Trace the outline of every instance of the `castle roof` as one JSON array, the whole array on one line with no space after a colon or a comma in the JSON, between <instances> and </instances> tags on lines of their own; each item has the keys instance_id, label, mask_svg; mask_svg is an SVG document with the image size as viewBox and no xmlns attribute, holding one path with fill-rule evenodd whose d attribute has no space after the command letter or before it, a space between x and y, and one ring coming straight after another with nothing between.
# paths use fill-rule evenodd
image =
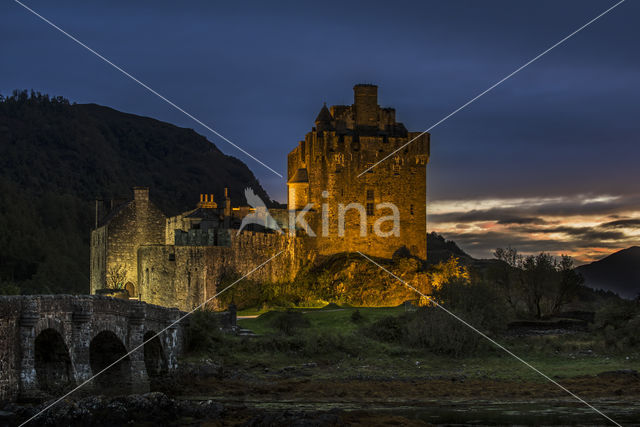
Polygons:
<instances>
[{"instance_id":1,"label":"castle roof","mask_svg":"<svg viewBox=\"0 0 640 427\"><path fill-rule=\"evenodd\" d=\"M330 123L333 119L333 118L329 110L326 105L327 104L324 104L318 115L315 120L315 123Z\"/></svg>"},{"instance_id":2,"label":"castle roof","mask_svg":"<svg viewBox=\"0 0 640 427\"><path fill-rule=\"evenodd\" d=\"M192 211L188 214L183 217L188 218L192 218L208 220L215 219L220 219L220 214L218 208L207 208L199 207Z\"/></svg>"},{"instance_id":3,"label":"castle roof","mask_svg":"<svg viewBox=\"0 0 640 427\"><path fill-rule=\"evenodd\" d=\"M130 200L116 206L116 207L107 213L104 217L100 219L98 223L98 227L102 227L108 223L115 217L126 207L132 204L134 200Z\"/></svg>"},{"instance_id":4,"label":"castle roof","mask_svg":"<svg viewBox=\"0 0 640 427\"><path fill-rule=\"evenodd\" d=\"M308 177L308 173L306 168L299 168L293 176L288 182L291 183L307 183L309 182Z\"/></svg>"}]
</instances>

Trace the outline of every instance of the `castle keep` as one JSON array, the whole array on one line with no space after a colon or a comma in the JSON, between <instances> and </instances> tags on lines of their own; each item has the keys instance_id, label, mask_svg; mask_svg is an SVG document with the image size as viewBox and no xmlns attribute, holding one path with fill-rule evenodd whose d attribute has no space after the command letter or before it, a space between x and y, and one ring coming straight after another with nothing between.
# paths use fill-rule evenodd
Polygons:
<instances>
[{"instance_id":1,"label":"castle keep","mask_svg":"<svg viewBox=\"0 0 640 427\"><path fill-rule=\"evenodd\" d=\"M309 203L314 204L309 223L318 236L314 246L321 255L358 251L376 256L389 258L400 248L406 248L414 255L426 260L426 167L429 157L429 133L419 136L419 132L408 132L404 125L396 121L394 108L380 108L377 102L377 86L360 84L354 87L354 104L350 106L339 105L328 108L323 106L315 121L315 126L288 156L288 210L299 210ZM377 220L392 213L389 208L378 209L379 204L391 203L398 208L400 220L400 234L381 236L373 230ZM346 207L351 203L358 203L365 208L366 217L361 219L361 213L354 209L344 212L344 233L341 232L340 205ZM388 159L363 174L363 172L414 138L413 142ZM322 220L320 211L322 205L326 205L326 236L321 236ZM381 227L382 234L388 234L390 227Z\"/></svg>"},{"instance_id":2,"label":"castle keep","mask_svg":"<svg viewBox=\"0 0 640 427\"><path fill-rule=\"evenodd\" d=\"M251 274L250 279L259 282L291 282L304 265L322 257L338 253L359 251L372 256L389 258L400 251L426 260L426 168L429 158L429 134L407 131L403 124L395 120L395 109L380 107L377 102L377 85L361 85L354 86L354 105L322 106L313 128L288 156L288 209L270 209L269 213L284 232L254 225L239 231L242 220L249 215L266 215L260 208L245 206L233 207L225 193L221 207L214 200L214 195L201 195L197 208L173 217L167 217L150 201L148 188L134 188L134 199L120 204L114 203L108 212L100 217L91 237L91 293L112 286L124 286L132 297L151 303L186 310L196 307L218 292L224 280L243 276L279 252L279 256ZM306 220L306 229L296 220L298 216ZM371 167L392 153L391 157L366 172ZM395 153L401 146L413 140L410 144Z\"/></svg>"}]
</instances>

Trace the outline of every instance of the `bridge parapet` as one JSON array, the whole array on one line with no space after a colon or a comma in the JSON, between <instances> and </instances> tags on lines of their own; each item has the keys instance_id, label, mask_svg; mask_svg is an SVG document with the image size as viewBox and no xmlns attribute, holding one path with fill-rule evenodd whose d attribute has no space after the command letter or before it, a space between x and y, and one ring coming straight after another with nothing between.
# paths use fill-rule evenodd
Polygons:
<instances>
[{"instance_id":1,"label":"bridge parapet","mask_svg":"<svg viewBox=\"0 0 640 427\"><path fill-rule=\"evenodd\" d=\"M87 380L119 359L124 359L84 387L120 385L123 391L129 390L137 392L148 390L150 377L171 371L177 368L178 357L183 353L187 324L183 321L172 325L183 313L176 309L151 305L143 302L126 300L96 295L35 295L31 296L0 296L0 400L11 400L34 397L46 392L55 394ZM142 344L161 331L160 335L146 344Z\"/></svg>"}]
</instances>

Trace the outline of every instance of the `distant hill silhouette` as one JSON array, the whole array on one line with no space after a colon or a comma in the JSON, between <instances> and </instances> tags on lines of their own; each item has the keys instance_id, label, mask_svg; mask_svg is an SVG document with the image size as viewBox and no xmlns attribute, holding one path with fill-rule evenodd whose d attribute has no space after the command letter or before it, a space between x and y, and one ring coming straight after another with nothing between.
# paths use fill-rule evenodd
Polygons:
<instances>
[{"instance_id":1,"label":"distant hill silhouette","mask_svg":"<svg viewBox=\"0 0 640 427\"><path fill-rule=\"evenodd\" d=\"M631 299L637 297L640 292L640 247L635 246L618 251L602 259L589 264L577 267L576 270L582 274L585 279L585 285L595 289L600 289L609 290L616 293L622 297Z\"/></svg>"},{"instance_id":2,"label":"distant hill silhouette","mask_svg":"<svg viewBox=\"0 0 640 427\"><path fill-rule=\"evenodd\" d=\"M452 256L459 258L462 262L475 260L460 248L454 241L448 240L435 232L427 233L427 254L428 262L435 264L442 261L447 261Z\"/></svg>"},{"instance_id":3,"label":"distant hill silhouette","mask_svg":"<svg viewBox=\"0 0 640 427\"><path fill-rule=\"evenodd\" d=\"M268 204L274 204L248 167L238 159L224 154L203 136L190 129L182 128L153 119L120 112L110 108L93 104L71 104L62 97L54 98L24 91L5 98L0 96L0 293L15 292L18 288L23 292L88 292L89 235L93 222L93 199L130 198L132 186L150 186L150 198L167 214L171 215L194 207L201 193L212 193L221 198L225 187L229 187L233 204L245 204L243 193L244 187L250 187Z\"/></svg>"}]
</instances>

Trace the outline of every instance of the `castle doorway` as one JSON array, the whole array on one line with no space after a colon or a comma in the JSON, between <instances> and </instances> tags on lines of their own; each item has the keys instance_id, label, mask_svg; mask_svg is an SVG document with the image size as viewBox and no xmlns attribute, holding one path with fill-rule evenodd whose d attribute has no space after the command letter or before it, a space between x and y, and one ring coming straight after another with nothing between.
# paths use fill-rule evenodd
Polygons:
<instances>
[{"instance_id":1,"label":"castle doorway","mask_svg":"<svg viewBox=\"0 0 640 427\"><path fill-rule=\"evenodd\" d=\"M135 291L135 285L131 282L127 282L124 287L124 289L128 292L129 296L129 298L137 298L137 295Z\"/></svg>"},{"instance_id":2,"label":"castle doorway","mask_svg":"<svg viewBox=\"0 0 640 427\"><path fill-rule=\"evenodd\" d=\"M49 328L42 331L35 339L34 360L37 381L40 389L43 391L54 394L59 394L66 390L72 383L72 373L71 362L68 349L60 333L53 329Z\"/></svg>"},{"instance_id":3,"label":"castle doorway","mask_svg":"<svg viewBox=\"0 0 640 427\"><path fill-rule=\"evenodd\" d=\"M93 380L100 388L112 390L116 392L129 392L131 385L131 363L126 348L120 339L112 331L102 331L90 343L90 364L93 375L97 374L114 363L116 363Z\"/></svg>"}]
</instances>

